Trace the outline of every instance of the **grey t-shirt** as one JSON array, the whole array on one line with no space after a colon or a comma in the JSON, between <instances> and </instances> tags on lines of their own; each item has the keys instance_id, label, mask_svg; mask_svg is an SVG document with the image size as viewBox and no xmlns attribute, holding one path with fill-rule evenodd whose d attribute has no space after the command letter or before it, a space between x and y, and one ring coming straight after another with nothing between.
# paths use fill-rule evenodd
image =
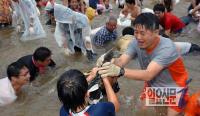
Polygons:
<instances>
[{"instance_id":1,"label":"grey t-shirt","mask_svg":"<svg viewBox=\"0 0 200 116\"><path fill-rule=\"evenodd\" d=\"M174 43L170 39L160 36L160 40L158 44L151 53L147 53L147 51L143 49L140 49L138 46L137 40L135 39L130 43L126 52L126 54L127 54L133 58L138 57L139 63L140 63L141 69L145 70L147 68L151 61L153 61L159 64L165 68L155 77L151 80L147 82L150 86L155 87L174 87L181 86L185 85L188 75L186 70L185 69L183 62L180 55L179 54Z\"/></svg>"}]
</instances>

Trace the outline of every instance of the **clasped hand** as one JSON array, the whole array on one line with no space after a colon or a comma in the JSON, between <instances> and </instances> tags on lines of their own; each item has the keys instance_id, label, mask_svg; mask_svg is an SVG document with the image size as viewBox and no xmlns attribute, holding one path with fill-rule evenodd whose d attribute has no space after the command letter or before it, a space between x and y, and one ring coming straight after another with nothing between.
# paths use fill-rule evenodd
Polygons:
<instances>
[{"instance_id":1,"label":"clasped hand","mask_svg":"<svg viewBox=\"0 0 200 116\"><path fill-rule=\"evenodd\" d=\"M120 73L120 68L121 67L117 66L111 62L107 62L103 64L102 67L100 67L98 72L101 76L103 78L107 77L111 77L118 76Z\"/></svg>"}]
</instances>

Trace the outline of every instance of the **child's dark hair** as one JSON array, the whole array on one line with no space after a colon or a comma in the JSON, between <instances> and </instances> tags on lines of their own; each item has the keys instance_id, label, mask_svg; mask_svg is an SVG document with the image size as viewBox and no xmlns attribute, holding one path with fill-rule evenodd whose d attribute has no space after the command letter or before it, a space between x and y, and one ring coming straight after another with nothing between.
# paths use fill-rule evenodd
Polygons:
<instances>
[{"instance_id":1,"label":"child's dark hair","mask_svg":"<svg viewBox=\"0 0 200 116\"><path fill-rule=\"evenodd\" d=\"M127 27L122 30L122 34L123 36L126 35L134 35L134 29L131 27Z\"/></svg>"},{"instance_id":2,"label":"child's dark hair","mask_svg":"<svg viewBox=\"0 0 200 116\"><path fill-rule=\"evenodd\" d=\"M71 112L76 112L77 108L81 108L84 107L85 103L86 103L85 98L88 88L88 84L85 77L82 72L79 71L75 69L70 69L61 75L57 83L57 90L59 99L63 104L65 110L68 111L70 109L73 111Z\"/></svg>"},{"instance_id":3,"label":"child's dark hair","mask_svg":"<svg viewBox=\"0 0 200 116\"><path fill-rule=\"evenodd\" d=\"M134 4L135 5L136 4L135 0L125 0L126 3L130 4Z\"/></svg>"},{"instance_id":4,"label":"child's dark hair","mask_svg":"<svg viewBox=\"0 0 200 116\"><path fill-rule=\"evenodd\" d=\"M141 26L143 26L147 29L152 31L158 29L159 29L159 20L156 15L155 15L151 13L141 13L135 20L133 24L134 27Z\"/></svg>"},{"instance_id":5,"label":"child's dark hair","mask_svg":"<svg viewBox=\"0 0 200 116\"><path fill-rule=\"evenodd\" d=\"M154 12L159 11L163 13L164 11L165 13L165 6L162 4L156 4L155 6L154 4L153 10Z\"/></svg>"}]
</instances>

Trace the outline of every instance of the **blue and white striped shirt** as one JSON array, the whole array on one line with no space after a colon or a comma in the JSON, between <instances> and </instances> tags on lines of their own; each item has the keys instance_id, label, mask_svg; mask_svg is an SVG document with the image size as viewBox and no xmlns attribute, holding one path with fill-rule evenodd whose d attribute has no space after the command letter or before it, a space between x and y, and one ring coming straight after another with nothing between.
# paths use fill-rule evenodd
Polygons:
<instances>
[{"instance_id":1,"label":"blue and white striped shirt","mask_svg":"<svg viewBox=\"0 0 200 116\"><path fill-rule=\"evenodd\" d=\"M97 46L101 46L101 47L105 45L107 43L111 41L112 41L116 40L117 36L117 31L115 30L112 32L108 31L106 28L106 26L103 27L97 32L93 38L93 43Z\"/></svg>"}]
</instances>

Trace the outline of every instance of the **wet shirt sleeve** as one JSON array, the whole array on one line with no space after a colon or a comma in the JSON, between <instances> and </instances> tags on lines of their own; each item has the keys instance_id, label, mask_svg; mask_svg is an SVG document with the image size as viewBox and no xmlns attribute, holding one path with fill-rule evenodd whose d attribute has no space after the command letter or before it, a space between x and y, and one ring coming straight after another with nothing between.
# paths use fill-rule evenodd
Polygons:
<instances>
[{"instance_id":1,"label":"wet shirt sleeve","mask_svg":"<svg viewBox=\"0 0 200 116\"><path fill-rule=\"evenodd\" d=\"M135 39L133 39L128 46L127 51L126 49L125 54L129 55L130 56L132 57L130 58L135 58L137 53L136 49L137 45L137 40Z\"/></svg>"}]
</instances>

